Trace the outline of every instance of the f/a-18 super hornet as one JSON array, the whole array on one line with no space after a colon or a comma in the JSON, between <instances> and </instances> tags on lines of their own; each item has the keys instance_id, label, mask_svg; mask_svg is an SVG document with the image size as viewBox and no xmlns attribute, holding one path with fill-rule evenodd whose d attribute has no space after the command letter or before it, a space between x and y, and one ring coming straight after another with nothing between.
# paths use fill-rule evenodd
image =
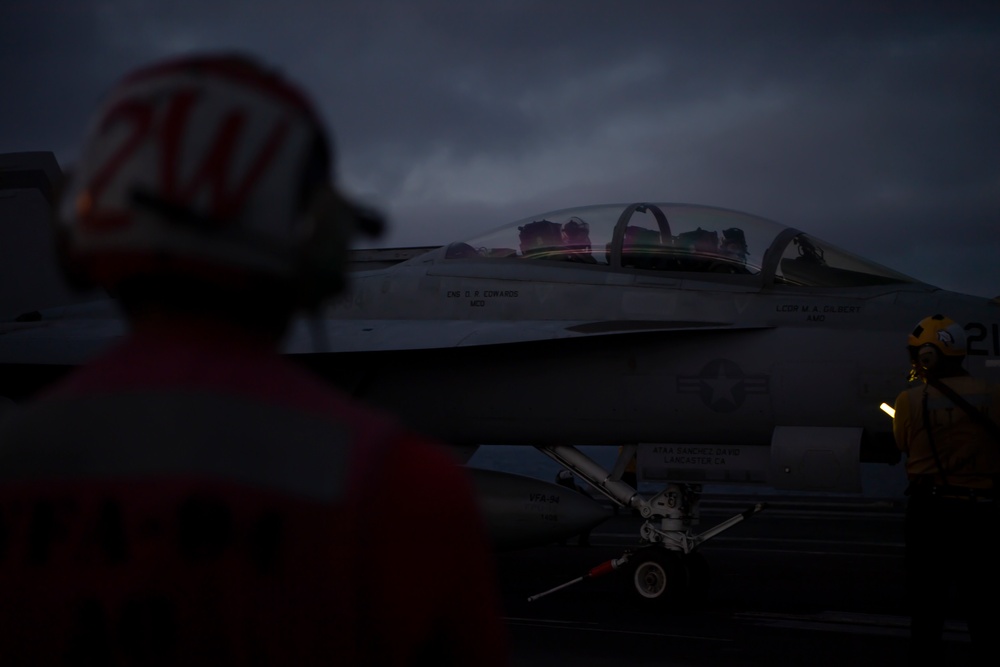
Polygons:
<instances>
[{"instance_id":1,"label":"f/a-18 super hornet","mask_svg":"<svg viewBox=\"0 0 1000 667\"><path fill-rule=\"evenodd\" d=\"M698 506L704 484L755 484L783 490L860 492L860 463L896 461L891 419L879 409L907 385L906 335L922 317L940 312L964 324L969 341L968 368L974 375L1000 377L1000 303L946 291L849 253L804 232L754 215L713 207L652 201L576 207L535 215L450 245L354 251L350 290L312 316L294 324L284 351L360 398L389 409L413 426L471 452L480 445L530 445L571 471L611 503L636 511L643 519L635 547L611 564L626 569L631 588L641 600L662 600L671 592L703 586L707 571L698 546L758 510L759 506L699 533ZM31 312L0 327L0 393L16 398L97 352L124 330L114 308L107 302ZM577 504L586 498L546 482L486 473L478 479L482 500L499 545L525 545L559 537L602 518ZM613 466L602 465L579 449L592 444L618 448ZM641 493L624 473L631 463L651 493Z\"/></svg>"},{"instance_id":2,"label":"f/a-18 super hornet","mask_svg":"<svg viewBox=\"0 0 1000 667\"><path fill-rule=\"evenodd\" d=\"M640 598L659 599L672 589L704 585L705 567L697 546L756 511L758 506L700 534L695 532L702 485L720 483L758 484L786 490L860 492L861 462L895 462L899 457L892 440L892 420L879 408L908 384L905 336L922 317L939 312L964 323L969 343L968 368L974 375L1000 375L1000 305L997 301L945 291L835 247L812 235L753 215L706 206L643 202L581 207L543 213L443 247L358 252L352 291L326 309L318 323L330 353L317 354L315 338L304 325L288 340L288 349L359 396L395 411L416 426L457 444L529 444L569 469L612 502L638 511L644 519L636 549L624 560ZM581 452L581 445L615 445L620 453L614 466L603 466ZM622 479L632 457L636 457L638 478L661 489L649 496Z\"/></svg>"}]
</instances>

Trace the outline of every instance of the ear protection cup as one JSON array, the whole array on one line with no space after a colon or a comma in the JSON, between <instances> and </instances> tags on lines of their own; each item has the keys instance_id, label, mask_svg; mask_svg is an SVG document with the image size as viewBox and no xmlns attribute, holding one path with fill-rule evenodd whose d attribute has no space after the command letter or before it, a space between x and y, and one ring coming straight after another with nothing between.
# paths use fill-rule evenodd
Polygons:
<instances>
[{"instance_id":1,"label":"ear protection cup","mask_svg":"<svg viewBox=\"0 0 1000 667\"><path fill-rule=\"evenodd\" d=\"M319 302L342 291L346 285L345 269L350 241L354 234L356 225L349 205L332 187L324 183L315 189L306 207L304 226L305 233L300 242L297 261L297 288L301 301L300 305L308 309L317 306Z\"/></svg>"},{"instance_id":2,"label":"ear protection cup","mask_svg":"<svg viewBox=\"0 0 1000 667\"><path fill-rule=\"evenodd\" d=\"M909 335L907 342L912 368L910 379L925 378L929 375L939 375L953 372L959 368L967 353L967 339L963 326L939 313L921 320Z\"/></svg>"},{"instance_id":3,"label":"ear protection cup","mask_svg":"<svg viewBox=\"0 0 1000 667\"><path fill-rule=\"evenodd\" d=\"M930 372L939 364L939 353L936 347L932 345L924 345L916 351L917 363L924 372Z\"/></svg>"},{"instance_id":4,"label":"ear protection cup","mask_svg":"<svg viewBox=\"0 0 1000 667\"><path fill-rule=\"evenodd\" d=\"M85 265L73 251L71 232L68 227L60 222L61 209L65 205L64 198L67 191L67 185L72 176L71 172L65 172L60 182L55 186L49 214L49 226L52 236L56 262L63 278L70 288L82 292L92 290L98 287L91 277Z\"/></svg>"}]
</instances>

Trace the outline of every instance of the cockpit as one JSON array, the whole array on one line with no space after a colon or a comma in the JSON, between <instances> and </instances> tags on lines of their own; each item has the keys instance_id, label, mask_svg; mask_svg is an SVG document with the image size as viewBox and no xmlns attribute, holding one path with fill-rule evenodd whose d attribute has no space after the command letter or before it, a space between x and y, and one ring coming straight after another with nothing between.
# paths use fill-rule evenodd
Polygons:
<instances>
[{"instance_id":1,"label":"cockpit","mask_svg":"<svg viewBox=\"0 0 1000 667\"><path fill-rule=\"evenodd\" d=\"M639 203L589 206L555 211L517 221L467 241L450 244L443 251L445 260L469 260L555 262L568 266L588 266L595 270L619 270L647 272L696 273L703 277L729 275L768 285L780 284L817 287L852 287L901 283L920 283L917 280L854 255L804 233L757 216L720 208L685 204Z\"/></svg>"}]
</instances>

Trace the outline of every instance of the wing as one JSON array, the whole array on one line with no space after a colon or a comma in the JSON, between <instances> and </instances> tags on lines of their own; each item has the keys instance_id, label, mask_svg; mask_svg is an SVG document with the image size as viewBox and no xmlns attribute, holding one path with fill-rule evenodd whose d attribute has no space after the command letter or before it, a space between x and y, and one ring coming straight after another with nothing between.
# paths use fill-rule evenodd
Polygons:
<instances>
[{"instance_id":1,"label":"wing","mask_svg":"<svg viewBox=\"0 0 1000 667\"><path fill-rule=\"evenodd\" d=\"M730 330L737 327L731 322L618 320L600 321L568 320L402 320L381 319L377 320L300 320L293 326L284 350L293 354L325 352L357 352L428 349L521 343L536 341L657 331Z\"/></svg>"}]
</instances>

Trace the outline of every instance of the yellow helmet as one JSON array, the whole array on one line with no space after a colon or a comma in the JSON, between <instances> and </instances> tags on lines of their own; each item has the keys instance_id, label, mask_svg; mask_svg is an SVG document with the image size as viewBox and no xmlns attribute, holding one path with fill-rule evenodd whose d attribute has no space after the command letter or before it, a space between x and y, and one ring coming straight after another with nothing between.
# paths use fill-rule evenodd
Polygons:
<instances>
[{"instance_id":1,"label":"yellow helmet","mask_svg":"<svg viewBox=\"0 0 1000 667\"><path fill-rule=\"evenodd\" d=\"M928 345L933 345L940 353L952 357L964 357L967 353L967 340L963 327L954 321L940 314L935 314L920 321L908 337L908 346L912 349L918 349Z\"/></svg>"}]
</instances>

